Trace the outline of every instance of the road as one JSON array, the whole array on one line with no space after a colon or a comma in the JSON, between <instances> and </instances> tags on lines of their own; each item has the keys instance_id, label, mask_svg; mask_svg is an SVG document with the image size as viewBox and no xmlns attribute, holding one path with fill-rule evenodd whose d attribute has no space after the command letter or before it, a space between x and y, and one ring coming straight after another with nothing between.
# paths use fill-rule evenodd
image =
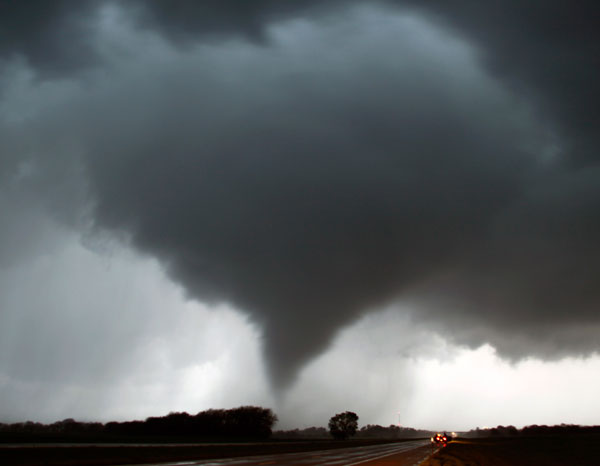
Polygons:
<instances>
[{"instance_id":1,"label":"road","mask_svg":"<svg viewBox=\"0 0 600 466\"><path fill-rule=\"evenodd\" d=\"M364 466L384 466L389 465L404 466L417 466L431 454L431 448L429 440L418 440L408 442L349 448L295 453L208 460L165 463L160 463L161 466L256 466L283 465L287 466L296 465L309 466L313 465ZM147 464L142 466L156 466L159 464Z\"/></svg>"}]
</instances>

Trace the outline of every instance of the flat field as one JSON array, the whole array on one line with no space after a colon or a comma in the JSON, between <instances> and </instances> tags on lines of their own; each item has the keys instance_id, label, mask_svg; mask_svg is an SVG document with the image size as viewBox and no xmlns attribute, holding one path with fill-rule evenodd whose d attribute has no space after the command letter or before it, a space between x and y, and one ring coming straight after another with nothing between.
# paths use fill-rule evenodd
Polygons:
<instances>
[{"instance_id":1,"label":"flat field","mask_svg":"<svg viewBox=\"0 0 600 466\"><path fill-rule=\"evenodd\" d=\"M89 444L85 445L69 444L11 444L0 445L0 465L28 466L39 465L56 466L93 465L97 466L109 465L199 460L285 453L289 453L373 445L392 442L388 440L352 440L344 441L322 440L312 441L277 441L254 443L217 443L195 444L125 445Z\"/></svg>"},{"instance_id":2,"label":"flat field","mask_svg":"<svg viewBox=\"0 0 600 466\"><path fill-rule=\"evenodd\" d=\"M538 437L493 438L477 439L461 439L451 442L447 447L443 448L421 466L534 466L538 465L551 466L589 466L600 465L600 435L582 435L570 435Z\"/></svg>"}]
</instances>

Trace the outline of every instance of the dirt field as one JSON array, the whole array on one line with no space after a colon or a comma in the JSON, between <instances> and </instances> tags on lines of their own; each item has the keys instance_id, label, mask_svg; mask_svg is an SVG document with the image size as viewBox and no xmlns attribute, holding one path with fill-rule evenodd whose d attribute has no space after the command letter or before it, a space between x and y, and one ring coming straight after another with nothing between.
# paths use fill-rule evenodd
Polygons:
<instances>
[{"instance_id":1,"label":"dirt field","mask_svg":"<svg viewBox=\"0 0 600 466\"><path fill-rule=\"evenodd\" d=\"M534 466L538 465L551 466L589 466L600 465L600 435L575 435L573 436L541 437L511 438L507 439L468 439L451 442L447 447L443 448L421 466Z\"/></svg>"}]
</instances>

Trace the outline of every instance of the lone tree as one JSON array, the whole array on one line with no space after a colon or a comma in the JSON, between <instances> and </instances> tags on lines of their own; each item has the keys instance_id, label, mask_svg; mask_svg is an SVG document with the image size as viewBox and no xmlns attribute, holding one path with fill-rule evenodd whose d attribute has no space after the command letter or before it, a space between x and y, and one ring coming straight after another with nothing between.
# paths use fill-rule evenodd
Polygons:
<instances>
[{"instance_id":1,"label":"lone tree","mask_svg":"<svg viewBox=\"0 0 600 466\"><path fill-rule=\"evenodd\" d=\"M358 426L358 416L355 412L346 411L346 412L337 414L330 419L328 425L330 434L336 439L344 440L356 433Z\"/></svg>"}]
</instances>

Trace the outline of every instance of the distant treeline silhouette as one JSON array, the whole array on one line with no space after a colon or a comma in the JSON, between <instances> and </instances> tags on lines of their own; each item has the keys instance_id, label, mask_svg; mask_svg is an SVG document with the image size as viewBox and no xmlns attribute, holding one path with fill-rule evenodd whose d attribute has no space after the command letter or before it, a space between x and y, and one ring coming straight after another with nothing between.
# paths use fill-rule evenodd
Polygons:
<instances>
[{"instance_id":1,"label":"distant treeline silhouette","mask_svg":"<svg viewBox=\"0 0 600 466\"><path fill-rule=\"evenodd\" d=\"M479 428L458 434L463 437L504 437L527 436L555 436L575 434L600 434L600 426L586 426L562 424L553 426L541 425L532 425L519 429L513 426L499 426L492 428ZM436 432L432 431L391 425L387 427L369 424L359 429L354 438L371 439L390 439L431 437ZM330 437L327 429L323 427L310 427L303 429L297 429L273 432L273 437L283 439L322 439Z\"/></svg>"},{"instance_id":2,"label":"distant treeline silhouette","mask_svg":"<svg viewBox=\"0 0 600 466\"><path fill-rule=\"evenodd\" d=\"M387 427L369 424L359 429L353 438L372 439L388 439L411 438L417 438L430 437L434 432L427 430L421 430L405 427L401 427L394 425ZM330 433L325 427L310 427L303 429L297 429L274 432L273 437L284 439L320 439L330 438Z\"/></svg>"},{"instance_id":3,"label":"distant treeline silhouette","mask_svg":"<svg viewBox=\"0 0 600 466\"><path fill-rule=\"evenodd\" d=\"M486 428L482 429L478 428L471 430L463 435L467 437L503 437L526 436L559 436L573 434L600 434L600 426L586 426L567 424L562 424L553 426L541 425L531 425L518 429L512 425L506 426L499 426L492 428Z\"/></svg>"},{"instance_id":4,"label":"distant treeline silhouette","mask_svg":"<svg viewBox=\"0 0 600 466\"><path fill-rule=\"evenodd\" d=\"M378 425L370 425L363 426L356 434L356 438L388 438L392 439L397 438L418 438L429 437L434 434L432 431L398 426L393 424L387 427L385 427Z\"/></svg>"},{"instance_id":5,"label":"distant treeline silhouette","mask_svg":"<svg viewBox=\"0 0 600 466\"><path fill-rule=\"evenodd\" d=\"M212 409L200 412L195 415L191 415L186 412L174 412L165 416L155 417L150 417L143 421L109 422L105 424L97 422L79 422L72 419L67 419L50 424L42 424L29 421L20 423L6 424L0 424L0 432L5 433L38 434L47 434L113 436L121 437L126 436L146 437L151 436L178 436L208 438L212 437L225 438L267 438L271 435L273 426L277 420L277 416L269 409L251 406L243 406L232 409Z\"/></svg>"}]
</instances>

